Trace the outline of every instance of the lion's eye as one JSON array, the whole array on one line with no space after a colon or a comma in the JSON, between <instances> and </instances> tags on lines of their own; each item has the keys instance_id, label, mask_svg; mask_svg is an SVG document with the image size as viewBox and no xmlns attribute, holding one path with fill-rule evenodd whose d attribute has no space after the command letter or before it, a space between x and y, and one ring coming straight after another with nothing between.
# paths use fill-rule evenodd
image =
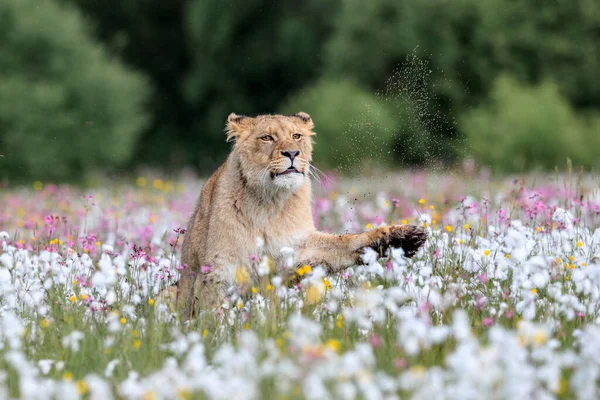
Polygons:
<instances>
[{"instance_id":1,"label":"lion's eye","mask_svg":"<svg viewBox=\"0 0 600 400\"><path fill-rule=\"evenodd\" d=\"M300 133L294 133L292 136L293 139L296 140L300 140L302 136Z\"/></svg>"},{"instance_id":2,"label":"lion's eye","mask_svg":"<svg viewBox=\"0 0 600 400\"><path fill-rule=\"evenodd\" d=\"M272 136L268 135L263 135L265 136L261 136L260 139L265 142L270 142L274 140Z\"/></svg>"}]
</instances>

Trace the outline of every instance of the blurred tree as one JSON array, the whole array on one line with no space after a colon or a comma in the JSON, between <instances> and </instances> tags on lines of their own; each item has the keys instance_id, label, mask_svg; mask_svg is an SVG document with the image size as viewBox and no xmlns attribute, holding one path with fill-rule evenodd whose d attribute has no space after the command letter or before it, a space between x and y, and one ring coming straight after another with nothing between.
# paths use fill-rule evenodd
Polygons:
<instances>
[{"instance_id":1,"label":"blurred tree","mask_svg":"<svg viewBox=\"0 0 600 400\"><path fill-rule=\"evenodd\" d=\"M129 161L136 139L148 120L143 105L148 89L144 80L108 56L101 46L91 39L77 11L52 1L40 2L36 0L3 0L0 4L0 138L0 174L6 176L59 180L80 178L89 170L102 167L105 171Z\"/></svg>"},{"instance_id":2,"label":"blurred tree","mask_svg":"<svg viewBox=\"0 0 600 400\"><path fill-rule=\"evenodd\" d=\"M228 148L224 140L223 130L226 117L231 112L246 114L272 113L279 108L286 97L317 78L323 64L322 48L331 30L331 16L335 11L339 0L291 0L272 2L257 0L238 1L208 0L193 0L190 5L187 17L187 25L189 32L189 48L193 58L193 64L186 82L186 97L194 108L194 118L193 133L187 142L195 163L207 168L221 161Z\"/></svg>"},{"instance_id":3,"label":"blurred tree","mask_svg":"<svg viewBox=\"0 0 600 400\"><path fill-rule=\"evenodd\" d=\"M145 0L132 0L128 1L116 0L61 0L77 6L92 23L94 36L105 44L110 52L147 76L153 88L153 92L148 102L148 110L154 118L137 142L134 160L136 164L142 163L154 166L168 166L179 167L192 161L190 155L189 140L194 134L191 129L193 115L187 101L183 96L182 81L190 68L190 55L186 42L185 11L190 0L171 0L167 1Z\"/></svg>"},{"instance_id":4,"label":"blurred tree","mask_svg":"<svg viewBox=\"0 0 600 400\"><path fill-rule=\"evenodd\" d=\"M478 104L488 96L493 80L502 72L513 74L524 82L537 83L546 80L555 80L570 103L577 107L600 107L600 85L590 83L597 82L600 69L600 3L592 0L553 0L549 1L529 0L456 0L452 1L440 0L405 1L383 0L369 2L347 0L342 3L342 9L335 21L334 34L327 47L326 77L348 77L379 91L390 91L388 77L397 66L404 71L401 77L412 91L413 101L420 103L425 125L430 133L442 139L455 137L457 133L453 116L462 114L472 105ZM413 67L415 59L428 61L428 70Z\"/></svg>"},{"instance_id":5,"label":"blurred tree","mask_svg":"<svg viewBox=\"0 0 600 400\"><path fill-rule=\"evenodd\" d=\"M597 149L600 144L599 126L596 119L588 124L578 119L569 103L561 96L557 85L547 82L534 87L522 86L515 80L506 76L501 76L495 81L489 102L468 112L461 120L461 128L466 134L474 156L484 164L492 166L495 171L517 172L535 168L551 169L565 164L567 157L571 158L575 164L593 166L598 164Z\"/></svg>"}]
</instances>

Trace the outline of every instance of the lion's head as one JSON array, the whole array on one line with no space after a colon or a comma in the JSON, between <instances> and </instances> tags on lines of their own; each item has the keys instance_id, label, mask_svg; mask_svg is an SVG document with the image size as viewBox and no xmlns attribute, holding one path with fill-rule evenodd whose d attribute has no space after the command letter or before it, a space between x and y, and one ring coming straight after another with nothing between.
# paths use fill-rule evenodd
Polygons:
<instances>
[{"instance_id":1,"label":"lion's head","mask_svg":"<svg viewBox=\"0 0 600 400\"><path fill-rule=\"evenodd\" d=\"M294 191L298 189L309 180L310 164L312 157L312 138L314 125L310 116L302 111L292 116L274 115L263 115L255 117L250 117L233 114L229 115L226 126L227 140L235 142L232 155L238 158L240 169L244 179L252 186L267 189Z\"/></svg>"}]
</instances>

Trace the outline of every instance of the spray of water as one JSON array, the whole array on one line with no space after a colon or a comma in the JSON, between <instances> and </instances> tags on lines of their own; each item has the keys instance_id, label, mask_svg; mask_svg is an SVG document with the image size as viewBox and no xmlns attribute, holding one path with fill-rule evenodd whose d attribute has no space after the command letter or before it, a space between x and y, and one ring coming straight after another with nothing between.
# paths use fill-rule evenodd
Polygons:
<instances>
[{"instance_id":1,"label":"spray of water","mask_svg":"<svg viewBox=\"0 0 600 400\"><path fill-rule=\"evenodd\" d=\"M376 93L377 99L392 109L396 123L391 127L380 119L384 117L368 103L364 109L352 122L343 139L352 142L353 151L349 154L338 154L339 164L338 172L355 175L355 182L365 184L382 183L389 177L381 172L381 166L391 158L397 163L404 165L417 165L436 176L449 172L447 166L443 161L448 160L448 154L451 150L450 139L456 147L458 143L454 135L456 124L454 117L448 117L448 106L443 103L448 101L436 95L436 84L451 87L452 81L446 77L443 71L433 70L428 59L417 55L417 47L393 72L386 81L383 89ZM348 162L359 153L364 154L372 162L358 166ZM394 138L393 143L382 141L379 133L383 130L393 129L389 136ZM366 149L363 145L365 141L376 142ZM373 174L376 170L380 174Z\"/></svg>"}]
</instances>

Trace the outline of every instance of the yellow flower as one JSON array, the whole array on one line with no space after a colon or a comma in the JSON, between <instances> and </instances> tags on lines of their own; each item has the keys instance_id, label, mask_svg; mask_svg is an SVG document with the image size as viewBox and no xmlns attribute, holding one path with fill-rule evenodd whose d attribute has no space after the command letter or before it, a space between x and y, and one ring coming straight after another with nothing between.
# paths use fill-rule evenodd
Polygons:
<instances>
[{"instance_id":1,"label":"yellow flower","mask_svg":"<svg viewBox=\"0 0 600 400\"><path fill-rule=\"evenodd\" d=\"M532 288L531 291L531 293L535 294L536 296L538 292L537 288Z\"/></svg>"},{"instance_id":2,"label":"yellow flower","mask_svg":"<svg viewBox=\"0 0 600 400\"><path fill-rule=\"evenodd\" d=\"M366 229L372 229L373 227L374 226L370 223L369 222L366 226Z\"/></svg>"},{"instance_id":3,"label":"yellow flower","mask_svg":"<svg viewBox=\"0 0 600 400\"><path fill-rule=\"evenodd\" d=\"M424 226L425 228L429 226L428 225L425 221L423 224L423 228Z\"/></svg>"},{"instance_id":4,"label":"yellow flower","mask_svg":"<svg viewBox=\"0 0 600 400\"><path fill-rule=\"evenodd\" d=\"M40 181L35 181L33 184L33 186L34 190L39 191L41 191L43 188L43 183Z\"/></svg>"},{"instance_id":5,"label":"yellow flower","mask_svg":"<svg viewBox=\"0 0 600 400\"><path fill-rule=\"evenodd\" d=\"M323 283L326 289L329 289L331 285L330 281L328 279L324 278L323 281Z\"/></svg>"},{"instance_id":6,"label":"yellow flower","mask_svg":"<svg viewBox=\"0 0 600 400\"><path fill-rule=\"evenodd\" d=\"M433 209L434 211L435 207L434 205L430 205L429 207L432 211Z\"/></svg>"},{"instance_id":7,"label":"yellow flower","mask_svg":"<svg viewBox=\"0 0 600 400\"><path fill-rule=\"evenodd\" d=\"M69 299L71 302L75 302L77 299L78 298L74 295L71 295L69 298Z\"/></svg>"},{"instance_id":8,"label":"yellow flower","mask_svg":"<svg viewBox=\"0 0 600 400\"><path fill-rule=\"evenodd\" d=\"M76 383L77 391L78 391L80 395L85 395L89 390L87 383L83 380L78 380Z\"/></svg>"},{"instance_id":9,"label":"yellow flower","mask_svg":"<svg viewBox=\"0 0 600 400\"><path fill-rule=\"evenodd\" d=\"M537 226L539 227L536 228L537 232L542 232L542 227Z\"/></svg>"},{"instance_id":10,"label":"yellow flower","mask_svg":"<svg viewBox=\"0 0 600 400\"><path fill-rule=\"evenodd\" d=\"M250 325L249 323L245 323L243 326L244 331L245 330L249 330L250 329Z\"/></svg>"},{"instance_id":11,"label":"yellow flower","mask_svg":"<svg viewBox=\"0 0 600 400\"><path fill-rule=\"evenodd\" d=\"M96 241L95 244L97 247L101 246L101 242L100 241Z\"/></svg>"},{"instance_id":12,"label":"yellow flower","mask_svg":"<svg viewBox=\"0 0 600 400\"><path fill-rule=\"evenodd\" d=\"M204 329L202 333L202 337L206 337L208 335L209 331L206 329Z\"/></svg>"},{"instance_id":13,"label":"yellow flower","mask_svg":"<svg viewBox=\"0 0 600 400\"><path fill-rule=\"evenodd\" d=\"M573 269L571 270L575 269L575 264L572 263L569 265L570 269Z\"/></svg>"},{"instance_id":14,"label":"yellow flower","mask_svg":"<svg viewBox=\"0 0 600 400\"><path fill-rule=\"evenodd\" d=\"M338 328L342 328L343 324L343 317L342 315L338 315L336 319L336 325Z\"/></svg>"},{"instance_id":15,"label":"yellow flower","mask_svg":"<svg viewBox=\"0 0 600 400\"><path fill-rule=\"evenodd\" d=\"M254 287L253 286L251 290L253 294L257 294L258 292L258 288Z\"/></svg>"},{"instance_id":16,"label":"yellow flower","mask_svg":"<svg viewBox=\"0 0 600 400\"><path fill-rule=\"evenodd\" d=\"M485 255L483 256L487 256L486 257L490 255L491 251L489 249L485 249L487 250L484 250L483 254Z\"/></svg>"},{"instance_id":17,"label":"yellow flower","mask_svg":"<svg viewBox=\"0 0 600 400\"><path fill-rule=\"evenodd\" d=\"M126 324L127 323L127 319L125 317L121 317L120 319L120 323L122 324Z\"/></svg>"},{"instance_id":18,"label":"yellow flower","mask_svg":"<svg viewBox=\"0 0 600 400\"><path fill-rule=\"evenodd\" d=\"M45 329L46 328L48 328L51 324L51 320L50 320L46 318L40 321L40 326Z\"/></svg>"},{"instance_id":19,"label":"yellow flower","mask_svg":"<svg viewBox=\"0 0 600 400\"><path fill-rule=\"evenodd\" d=\"M422 198L420 199L419 199L418 203L422 205L424 205L426 201L424 201L426 200Z\"/></svg>"},{"instance_id":20,"label":"yellow flower","mask_svg":"<svg viewBox=\"0 0 600 400\"><path fill-rule=\"evenodd\" d=\"M178 399L182 399L186 400L192 398L192 396L193 392L188 388L184 387L185 388L178 388L176 391L176 395Z\"/></svg>"},{"instance_id":21,"label":"yellow flower","mask_svg":"<svg viewBox=\"0 0 600 400\"><path fill-rule=\"evenodd\" d=\"M133 345L135 349L139 349L141 346L141 340L137 339L135 341L134 339Z\"/></svg>"},{"instance_id":22,"label":"yellow flower","mask_svg":"<svg viewBox=\"0 0 600 400\"><path fill-rule=\"evenodd\" d=\"M326 343L326 347L336 352L338 352L339 351L341 346L339 341L336 339L329 339Z\"/></svg>"},{"instance_id":23,"label":"yellow flower","mask_svg":"<svg viewBox=\"0 0 600 400\"><path fill-rule=\"evenodd\" d=\"M575 259L575 257L571 255L570 257L569 255L569 260L572 261L576 260Z\"/></svg>"},{"instance_id":24,"label":"yellow flower","mask_svg":"<svg viewBox=\"0 0 600 400\"><path fill-rule=\"evenodd\" d=\"M321 299L323 292L323 285L312 284L308 286L306 294L306 299L308 304L314 304L318 303Z\"/></svg>"},{"instance_id":25,"label":"yellow flower","mask_svg":"<svg viewBox=\"0 0 600 400\"><path fill-rule=\"evenodd\" d=\"M459 244L463 244L464 242L464 240L463 239L459 239Z\"/></svg>"},{"instance_id":26,"label":"yellow flower","mask_svg":"<svg viewBox=\"0 0 600 400\"><path fill-rule=\"evenodd\" d=\"M463 225L463 229L465 230L469 230L470 228L470 224L467 223Z\"/></svg>"},{"instance_id":27,"label":"yellow flower","mask_svg":"<svg viewBox=\"0 0 600 400\"><path fill-rule=\"evenodd\" d=\"M73 379L73 375L72 373L67 371L68 372L64 372L62 376L63 380L67 381L71 381Z\"/></svg>"},{"instance_id":28,"label":"yellow flower","mask_svg":"<svg viewBox=\"0 0 600 400\"><path fill-rule=\"evenodd\" d=\"M437 223L437 222L434 218L432 221L432 225L436 225Z\"/></svg>"},{"instance_id":29,"label":"yellow flower","mask_svg":"<svg viewBox=\"0 0 600 400\"><path fill-rule=\"evenodd\" d=\"M274 288L275 287L271 284L268 284L266 288L267 291L272 291Z\"/></svg>"},{"instance_id":30,"label":"yellow flower","mask_svg":"<svg viewBox=\"0 0 600 400\"><path fill-rule=\"evenodd\" d=\"M148 391L144 393L142 397L142 400L155 400L157 397L155 392L153 391Z\"/></svg>"},{"instance_id":31,"label":"yellow flower","mask_svg":"<svg viewBox=\"0 0 600 400\"><path fill-rule=\"evenodd\" d=\"M235 275L235 281L238 286L241 286L245 284L249 281L250 276L248 270L244 267L239 267L241 268L237 268Z\"/></svg>"},{"instance_id":32,"label":"yellow flower","mask_svg":"<svg viewBox=\"0 0 600 400\"><path fill-rule=\"evenodd\" d=\"M300 276L305 276L303 275L308 274L312 271L312 267L309 265L304 265L297 270L297 274Z\"/></svg>"},{"instance_id":33,"label":"yellow flower","mask_svg":"<svg viewBox=\"0 0 600 400\"><path fill-rule=\"evenodd\" d=\"M148 304L152 306L153 305L155 304L155 300L151 298L148 299Z\"/></svg>"},{"instance_id":34,"label":"yellow flower","mask_svg":"<svg viewBox=\"0 0 600 400\"><path fill-rule=\"evenodd\" d=\"M80 297L80 299L84 301L88 299L89 296L86 294L81 294Z\"/></svg>"},{"instance_id":35,"label":"yellow flower","mask_svg":"<svg viewBox=\"0 0 600 400\"><path fill-rule=\"evenodd\" d=\"M542 345L547 342L548 336L544 331L543 331L540 330L535 332L532 339L533 339L533 343L537 345Z\"/></svg>"},{"instance_id":36,"label":"yellow flower","mask_svg":"<svg viewBox=\"0 0 600 400\"><path fill-rule=\"evenodd\" d=\"M577 246L579 247L583 247L583 242L581 241L577 241Z\"/></svg>"},{"instance_id":37,"label":"yellow flower","mask_svg":"<svg viewBox=\"0 0 600 400\"><path fill-rule=\"evenodd\" d=\"M445 228L446 230L446 231L450 233L450 232L454 231L453 230L452 226L448 225L447 224Z\"/></svg>"},{"instance_id":38,"label":"yellow flower","mask_svg":"<svg viewBox=\"0 0 600 400\"><path fill-rule=\"evenodd\" d=\"M424 375L426 371L426 368L422 365L418 364L420 365L416 365L411 368L411 372L412 374L417 376L420 377Z\"/></svg>"},{"instance_id":39,"label":"yellow flower","mask_svg":"<svg viewBox=\"0 0 600 400\"><path fill-rule=\"evenodd\" d=\"M506 255L505 253L505 258L510 259L511 255L507 253Z\"/></svg>"},{"instance_id":40,"label":"yellow flower","mask_svg":"<svg viewBox=\"0 0 600 400\"><path fill-rule=\"evenodd\" d=\"M408 221L405 219L404 218L401 222L402 225L404 225L408 224Z\"/></svg>"},{"instance_id":41,"label":"yellow flower","mask_svg":"<svg viewBox=\"0 0 600 400\"><path fill-rule=\"evenodd\" d=\"M164 185L164 182L160 179L155 179L153 182L153 187L158 190L159 190L163 189Z\"/></svg>"},{"instance_id":42,"label":"yellow flower","mask_svg":"<svg viewBox=\"0 0 600 400\"><path fill-rule=\"evenodd\" d=\"M139 177L136 179L136 183L138 187L145 187L147 184L147 179L144 177Z\"/></svg>"}]
</instances>

